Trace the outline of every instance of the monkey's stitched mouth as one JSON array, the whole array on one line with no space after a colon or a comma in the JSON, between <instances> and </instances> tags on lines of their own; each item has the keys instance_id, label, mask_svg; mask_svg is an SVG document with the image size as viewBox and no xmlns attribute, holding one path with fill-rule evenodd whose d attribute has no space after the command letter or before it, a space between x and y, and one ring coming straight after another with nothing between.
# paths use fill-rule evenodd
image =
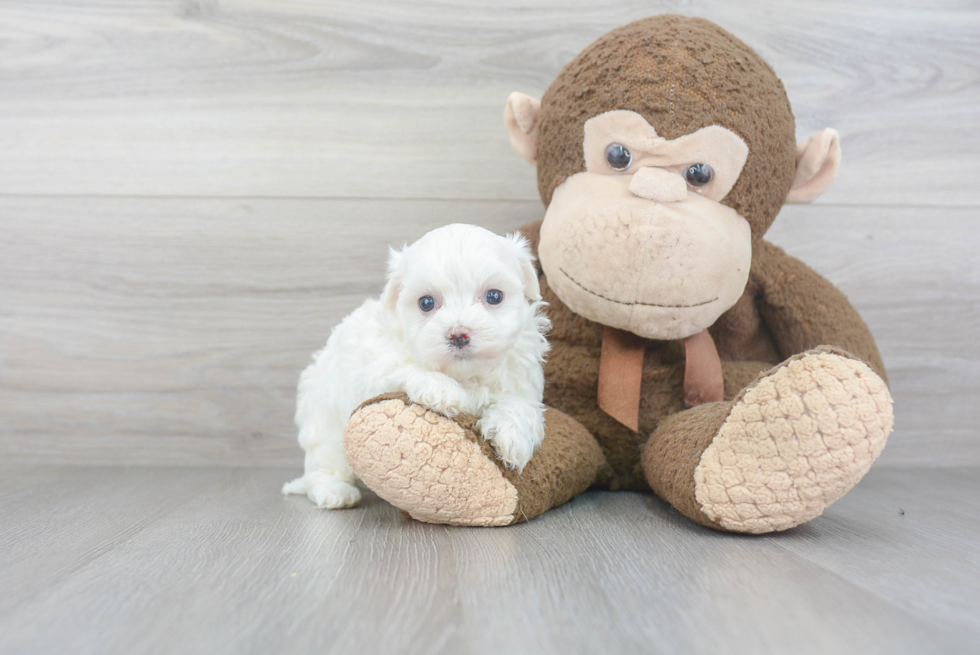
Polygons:
<instances>
[{"instance_id":1,"label":"monkey's stitched mouth","mask_svg":"<svg viewBox=\"0 0 980 655\"><path fill-rule=\"evenodd\" d=\"M581 289L590 294L608 301L627 306L647 306L663 308L693 308L703 306L718 301L718 297L705 301L693 304L686 305L678 304L661 304L636 301L632 302L628 302L615 299L596 292L589 289L576 280L566 271L559 266L559 270L572 282Z\"/></svg>"}]
</instances>

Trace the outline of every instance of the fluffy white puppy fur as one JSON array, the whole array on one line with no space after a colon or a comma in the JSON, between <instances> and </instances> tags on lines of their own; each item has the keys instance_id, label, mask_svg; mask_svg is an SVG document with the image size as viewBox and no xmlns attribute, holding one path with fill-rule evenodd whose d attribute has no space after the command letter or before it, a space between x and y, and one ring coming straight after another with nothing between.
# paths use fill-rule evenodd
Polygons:
<instances>
[{"instance_id":1,"label":"fluffy white puppy fur","mask_svg":"<svg viewBox=\"0 0 980 655\"><path fill-rule=\"evenodd\" d=\"M522 470L544 438L543 362L548 346L545 335L551 324L541 311L544 307L529 245L522 235L499 236L474 225L453 224L431 231L411 245L390 252L388 281L380 299L369 299L334 328L326 344L300 376L295 420L299 428L299 442L305 451L305 474L283 486L283 493L305 494L320 508L354 507L362 497L343 449L342 438L350 414L364 401L385 392L403 391L415 402L452 417L461 411L479 417L478 427L508 468Z\"/></svg>"}]
</instances>

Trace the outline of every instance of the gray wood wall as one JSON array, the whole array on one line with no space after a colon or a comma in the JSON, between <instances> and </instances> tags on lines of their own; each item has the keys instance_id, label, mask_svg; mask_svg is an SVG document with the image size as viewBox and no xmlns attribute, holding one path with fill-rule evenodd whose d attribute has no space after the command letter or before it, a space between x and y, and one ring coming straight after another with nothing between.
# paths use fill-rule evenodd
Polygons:
<instances>
[{"instance_id":1,"label":"gray wood wall","mask_svg":"<svg viewBox=\"0 0 980 655\"><path fill-rule=\"evenodd\" d=\"M755 47L781 74L794 105L800 138L827 125L841 131L845 159L836 185L814 205L786 207L769 237L820 271L846 292L875 332L891 375L898 424L880 466L980 464L980 219L980 9L969 2L642 2L585 0L390 2L88 0L72 2L0 0L0 458L92 464L301 465L291 420L295 378L333 323L381 287L386 244L399 244L449 221L473 222L503 232L542 216L533 170L511 153L501 121L503 101L512 89L539 96L566 62L603 32L636 18L671 10L711 18Z\"/></svg>"}]
</instances>

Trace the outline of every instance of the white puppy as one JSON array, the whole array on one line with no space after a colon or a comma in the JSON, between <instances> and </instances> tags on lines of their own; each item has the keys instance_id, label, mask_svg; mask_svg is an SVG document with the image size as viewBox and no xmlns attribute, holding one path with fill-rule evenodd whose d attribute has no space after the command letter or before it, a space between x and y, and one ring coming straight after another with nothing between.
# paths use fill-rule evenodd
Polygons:
<instances>
[{"instance_id":1,"label":"white puppy","mask_svg":"<svg viewBox=\"0 0 980 655\"><path fill-rule=\"evenodd\" d=\"M305 475L283 486L283 493L305 494L320 508L354 507L362 497L342 446L343 431L352 412L364 401L385 392L402 391L413 401L449 416L462 412L480 417L478 426L507 467L521 471L544 438L543 361L549 346L544 335L551 324L541 312L543 306L532 254L526 239L519 235L502 237L473 225L453 224L432 231L400 251L390 250L388 281L380 299L369 299L334 328L327 342L300 377L295 420L299 428L299 441L305 452Z\"/></svg>"}]
</instances>

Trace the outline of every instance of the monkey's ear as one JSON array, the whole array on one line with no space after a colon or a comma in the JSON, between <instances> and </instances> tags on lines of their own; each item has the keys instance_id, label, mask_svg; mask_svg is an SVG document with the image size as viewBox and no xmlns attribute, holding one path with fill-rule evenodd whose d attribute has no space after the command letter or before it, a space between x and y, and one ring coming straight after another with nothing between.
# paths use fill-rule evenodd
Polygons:
<instances>
[{"instance_id":1,"label":"monkey's ear","mask_svg":"<svg viewBox=\"0 0 980 655\"><path fill-rule=\"evenodd\" d=\"M827 128L797 145L797 161L795 178L787 197L787 203L809 203L825 192L836 176L841 162L841 151L839 133L835 130Z\"/></svg>"},{"instance_id":2,"label":"monkey's ear","mask_svg":"<svg viewBox=\"0 0 980 655\"><path fill-rule=\"evenodd\" d=\"M504 122L510 134L510 142L516 153L529 163L534 164L536 160L536 143L540 110L540 101L518 92L512 92L507 100L504 115Z\"/></svg>"},{"instance_id":3,"label":"monkey's ear","mask_svg":"<svg viewBox=\"0 0 980 655\"><path fill-rule=\"evenodd\" d=\"M393 312L395 310L399 294L401 290L401 283L403 276L402 263L404 251L407 246L403 246L402 250L397 250L393 248L389 248L388 272L388 280L382 294L382 301L386 309Z\"/></svg>"}]
</instances>

